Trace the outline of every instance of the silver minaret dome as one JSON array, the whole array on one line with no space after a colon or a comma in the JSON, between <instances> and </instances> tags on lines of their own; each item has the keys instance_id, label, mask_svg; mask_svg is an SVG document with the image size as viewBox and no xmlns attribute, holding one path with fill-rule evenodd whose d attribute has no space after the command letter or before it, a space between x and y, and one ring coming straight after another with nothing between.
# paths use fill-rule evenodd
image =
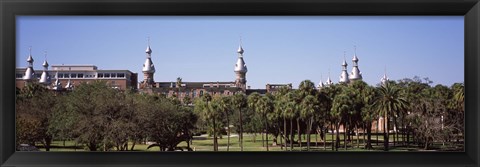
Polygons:
<instances>
[{"instance_id":1,"label":"silver minaret dome","mask_svg":"<svg viewBox=\"0 0 480 167\"><path fill-rule=\"evenodd\" d=\"M240 44L238 51L236 52L240 54L239 55L237 61L235 65L234 72L238 72L245 73L248 71L247 67L243 59L243 55L244 51L242 47L241 46Z\"/></svg>"},{"instance_id":2,"label":"silver minaret dome","mask_svg":"<svg viewBox=\"0 0 480 167\"><path fill-rule=\"evenodd\" d=\"M342 64L342 72L340 76L339 77L339 82L342 83L349 83L349 78L347 70L347 66L348 64L346 62L345 57L344 60Z\"/></svg>"},{"instance_id":3,"label":"silver minaret dome","mask_svg":"<svg viewBox=\"0 0 480 167\"><path fill-rule=\"evenodd\" d=\"M35 78L34 74L33 65L34 60L31 54L31 46L29 49L29 55L27 59L27 61L29 64L25 72L25 74L23 78L25 80L31 80Z\"/></svg>"},{"instance_id":4,"label":"silver minaret dome","mask_svg":"<svg viewBox=\"0 0 480 167\"><path fill-rule=\"evenodd\" d=\"M54 83L53 88L55 90L61 90L62 89L61 82L59 80L58 76L58 72L57 70L55 77L56 79Z\"/></svg>"},{"instance_id":5,"label":"silver minaret dome","mask_svg":"<svg viewBox=\"0 0 480 167\"><path fill-rule=\"evenodd\" d=\"M44 63L41 65L45 68L44 69L40 78L39 83L43 84L48 85L51 83L51 79L50 76L48 72L48 68L49 64L48 64L47 60L44 60Z\"/></svg>"},{"instance_id":6,"label":"silver minaret dome","mask_svg":"<svg viewBox=\"0 0 480 167\"><path fill-rule=\"evenodd\" d=\"M151 73L155 73L155 68L153 63L151 59L151 55L152 51L150 47L150 44L148 44L146 51L147 56L145 57L147 57L143 66L143 67L142 71L144 72Z\"/></svg>"},{"instance_id":7,"label":"silver minaret dome","mask_svg":"<svg viewBox=\"0 0 480 167\"><path fill-rule=\"evenodd\" d=\"M350 76L350 80L361 80L362 78L362 74L359 69L358 66L358 62L359 60L357 56L356 55L356 46L355 48L355 52L352 60L353 64L353 66L352 71Z\"/></svg>"},{"instance_id":8,"label":"silver minaret dome","mask_svg":"<svg viewBox=\"0 0 480 167\"><path fill-rule=\"evenodd\" d=\"M323 82L322 81L321 79L318 85L318 89L320 89L324 87L325 86Z\"/></svg>"},{"instance_id":9,"label":"silver minaret dome","mask_svg":"<svg viewBox=\"0 0 480 167\"><path fill-rule=\"evenodd\" d=\"M326 86L332 85L333 83L331 79L330 80L330 75L327 79L327 81L325 83Z\"/></svg>"}]
</instances>

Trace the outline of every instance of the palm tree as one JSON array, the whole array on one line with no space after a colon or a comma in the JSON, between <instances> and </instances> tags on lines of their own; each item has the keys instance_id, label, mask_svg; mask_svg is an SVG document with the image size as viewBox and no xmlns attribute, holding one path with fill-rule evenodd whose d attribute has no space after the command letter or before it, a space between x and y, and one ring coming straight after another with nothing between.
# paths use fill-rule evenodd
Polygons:
<instances>
[{"instance_id":1,"label":"palm tree","mask_svg":"<svg viewBox=\"0 0 480 167\"><path fill-rule=\"evenodd\" d=\"M219 109L225 113L225 116L227 124L227 151L229 151L230 141L230 126L229 117L231 110L231 101L230 97L226 96L220 98L222 99L220 100L218 106L219 104Z\"/></svg>"},{"instance_id":2,"label":"palm tree","mask_svg":"<svg viewBox=\"0 0 480 167\"><path fill-rule=\"evenodd\" d=\"M247 101L245 96L246 95L242 93L238 93L233 96L232 103L236 110L237 109L239 113L239 118L240 128L239 126L240 132L239 137L240 141L239 144L242 152L243 150L243 130L242 113L242 109L246 107L247 105Z\"/></svg>"},{"instance_id":3,"label":"palm tree","mask_svg":"<svg viewBox=\"0 0 480 167\"><path fill-rule=\"evenodd\" d=\"M263 97L262 97L258 100L256 108L257 108L257 110L262 116L264 120L265 125L266 139L267 142L266 147L267 151L269 151L268 142L268 121L267 114L269 114L273 109L273 103L269 97L265 96Z\"/></svg>"},{"instance_id":4,"label":"palm tree","mask_svg":"<svg viewBox=\"0 0 480 167\"><path fill-rule=\"evenodd\" d=\"M308 121L307 126L307 151L311 150L310 149L310 135L312 127L313 121L314 116L319 109L319 103L316 97L312 95L307 95L303 100L301 104L301 118Z\"/></svg>"},{"instance_id":5,"label":"palm tree","mask_svg":"<svg viewBox=\"0 0 480 167\"><path fill-rule=\"evenodd\" d=\"M392 83L388 83L384 85L383 85L378 89L379 91L379 97L374 104L378 111L379 111L381 115L384 115L385 122L384 127L385 125L384 136L384 150L388 152L389 142L389 133L388 129L389 115L393 115L395 112L400 111L406 109L408 103L407 103L406 99L402 96L401 95L401 89L392 85Z\"/></svg>"},{"instance_id":6,"label":"palm tree","mask_svg":"<svg viewBox=\"0 0 480 167\"><path fill-rule=\"evenodd\" d=\"M297 109L297 105L295 101L295 93L293 92L288 92L285 96L285 109L283 112L284 122L284 126L285 134L287 134L286 131L286 120L289 119L290 121L290 149L292 152L293 148L293 120L295 117L295 116Z\"/></svg>"},{"instance_id":7,"label":"palm tree","mask_svg":"<svg viewBox=\"0 0 480 167\"><path fill-rule=\"evenodd\" d=\"M342 92L334 98L331 111L331 113L330 111L331 117L335 124L336 133L335 150L338 151L338 149L340 142L339 132L340 128L340 123L342 122L346 122L345 117L345 115L349 112L353 110L353 101L351 98L348 93Z\"/></svg>"},{"instance_id":8,"label":"palm tree","mask_svg":"<svg viewBox=\"0 0 480 167\"><path fill-rule=\"evenodd\" d=\"M213 142L214 151L218 151L217 134L217 130L216 132L217 127L216 122L216 113L217 107L216 101L212 103L212 98L210 94L206 93L207 94L203 94L199 100L197 100L197 104L195 106L195 110L196 110L201 113L201 115L208 121L212 121L213 132L214 144Z\"/></svg>"},{"instance_id":9,"label":"palm tree","mask_svg":"<svg viewBox=\"0 0 480 167\"><path fill-rule=\"evenodd\" d=\"M369 150L373 148L371 144L371 136L372 124L373 120L377 120L378 114L373 108L373 104L377 96L374 88L370 86L366 86L364 90L362 91L361 98L364 101L362 102L366 105L361 109L361 117L365 124L366 129L367 133L367 142L365 146L366 149Z\"/></svg>"},{"instance_id":10,"label":"palm tree","mask_svg":"<svg viewBox=\"0 0 480 167\"><path fill-rule=\"evenodd\" d=\"M304 80L299 84L299 88L297 92L298 94L296 101L300 108L302 106L300 105L304 99L305 98L309 95L315 96L316 94L315 86L313 82L309 80ZM299 144L301 149L302 147L301 133L300 124L300 119L302 118L301 115L300 110L297 110L296 116L297 118L297 131L299 139ZM308 128L308 125L307 126Z\"/></svg>"}]
</instances>

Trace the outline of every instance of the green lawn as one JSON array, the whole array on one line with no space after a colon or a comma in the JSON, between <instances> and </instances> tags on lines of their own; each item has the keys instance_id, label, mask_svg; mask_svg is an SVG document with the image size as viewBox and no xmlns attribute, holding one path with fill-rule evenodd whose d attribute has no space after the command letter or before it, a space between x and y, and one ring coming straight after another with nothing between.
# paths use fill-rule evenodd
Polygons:
<instances>
[{"instance_id":1,"label":"green lawn","mask_svg":"<svg viewBox=\"0 0 480 167\"><path fill-rule=\"evenodd\" d=\"M352 136L351 141L347 143L347 150L344 149L343 134L340 134L340 146L339 151L383 151L383 134L378 134L378 144L377 146L376 136L372 135L372 145L375 150L368 150L364 149L365 142L362 135L358 135L359 142L357 148L357 136ZM266 151L266 147L262 146L262 136L258 133L256 137L252 134L244 134L244 151ZM194 136L194 140L192 142L191 148L197 151L213 151L213 138L204 136ZM63 141L53 141L51 151L86 151L83 146L79 145L75 146L75 141L65 141L65 147ZM314 134L312 134L310 147L311 151L332 151L332 134L327 134L326 149L324 148L324 144L318 135L318 143L316 143L316 139ZM393 134L390 135L390 151L422 151L418 147L412 145L408 148L405 146L401 146L400 142L393 146ZM240 151L238 136L235 134L231 134L229 151ZM159 151L158 147L147 149L148 145L137 143L134 148L134 151ZM219 147L219 151L227 151L227 136L218 139ZM269 135L269 151L283 151L280 145L280 140L277 146L272 146L273 142L273 136ZM302 148L300 148L298 143L294 145L294 151L306 150L306 135L302 135ZM440 143L435 146L439 149L450 149ZM177 146L182 147L187 147L187 142L182 142ZM37 145L43 152L45 150L39 142ZM400 134L398 141L403 141ZM133 144L129 143L129 149ZM297 140L298 136L295 136L295 140Z\"/></svg>"}]
</instances>

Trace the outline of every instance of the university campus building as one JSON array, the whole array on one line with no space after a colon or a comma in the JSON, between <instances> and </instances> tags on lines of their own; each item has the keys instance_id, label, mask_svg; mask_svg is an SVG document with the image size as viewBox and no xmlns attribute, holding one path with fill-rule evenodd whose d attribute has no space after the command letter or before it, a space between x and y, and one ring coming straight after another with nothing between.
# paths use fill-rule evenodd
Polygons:
<instances>
[{"instance_id":1,"label":"university campus building","mask_svg":"<svg viewBox=\"0 0 480 167\"><path fill-rule=\"evenodd\" d=\"M183 82L180 77L177 81L163 82L154 82L155 66L152 60L152 50L149 42L146 49L146 59L142 69L143 76L143 80L138 83L138 74L125 69L113 70L102 70L94 65L52 65L52 69L48 69L49 65L46 59L42 65L44 69L38 72L33 69L33 59L30 48L30 53L27 59L28 67L16 69L16 87L21 89L29 82L37 82L52 90L61 91L74 90L75 86L83 82L88 83L97 80L106 81L107 84L114 88L122 90L131 89L135 90L141 93L156 94L163 95L167 97L177 97L181 102L187 97L193 100L207 93L213 96L228 96L240 93L244 93L248 95L254 92L257 92L262 95L275 92L279 88L284 87L293 88L291 83L285 84L271 84L267 83L265 89L251 89L247 84L247 74L248 70L243 56L244 50L240 44L237 51L238 57L234 67L235 80L231 81L215 81ZM359 59L356 54L356 48L352 59L353 67L350 75L347 71L347 63L344 54L341 73L339 77L339 83L350 83L358 80L362 80L362 74L359 69L358 64ZM382 117L379 120L372 123L372 130L376 130L383 131L383 125L384 121ZM321 89L330 86L333 82L328 75L326 82L319 81L317 89ZM386 73L381 80L384 85L388 80Z\"/></svg>"}]
</instances>

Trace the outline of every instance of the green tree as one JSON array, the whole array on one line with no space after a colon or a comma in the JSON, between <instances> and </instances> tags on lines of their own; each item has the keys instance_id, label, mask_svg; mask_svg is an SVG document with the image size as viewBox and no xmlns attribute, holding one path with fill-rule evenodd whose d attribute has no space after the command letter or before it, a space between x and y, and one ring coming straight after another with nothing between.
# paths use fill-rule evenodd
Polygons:
<instances>
[{"instance_id":1,"label":"green tree","mask_svg":"<svg viewBox=\"0 0 480 167\"><path fill-rule=\"evenodd\" d=\"M379 97L375 103L375 107L377 108L380 113L380 114L384 116L385 124L384 123L385 128L384 133L384 150L387 151L389 150L389 132L388 127L389 117L398 111L405 110L408 104L408 103L405 98L401 96L401 89L395 86L391 83L386 83L388 84L383 85L378 89L379 91Z\"/></svg>"},{"instance_id":2,"label":"green tree","mask_svg":"<svg viewBox=\"0 0 480 167\"><path fill-rule=\"evenodd\" d=\"M239 143L241 151L243 151L243 130L242 109L246 108L247 104L247 102L246 95L242 93L238 93L233 96L232 103L233 107L238 111L239 115L239 125L240 123L239 132L240 132L239 137L240 142Z\"/></svg>"},{"instance_id":3,"label":"green tree","mask_svg":"<svg viewBox=\"0 0 480 167\"><path fill-rule=\"evenodd\" d=\"M17 144L26 143L34 146L36 141L41 142L44 147L45 147L46 151L50 151L50 146L54 135L53 131L49 131L50 123L52 118L52 114L57 106L59 105L58 100L59 102L60 97L55 95L54 92L50 91L41 85L37 83L29 83L17 94L16 103L16 130Z\"/></svg>"},{"instance_id":4,"label":"green tree","mask_svg":"<svg viewBox=\"0 0 480 167\"><path fill-rule=\"evenodd\" d=\"M340 132L339 134L340 128L340 123L345 121L347 113L353 110L353 101L351 98L349 93L345 91L342 91L342 92L334 97L332 104L331 117L333 122L335 126L336 135L335 146L335 150L338 151L338 148L340 144Z\"/></svg>"},{"instance_id":5,"label":"green tree","mask_svg":"<svg viewBox=\"0 0 480 167\"><path fill-rule=\"evenodd\" d=\"M314 119L314 115L320 110L320 108L318 100L315 96L311 95L307 95L302 101L301 106L301 118L308 121L307 126L307 151L311 150L310 149L310 136Z\"/></svg>"},{"instance_id":6,"label":"green tree","mask_svg":"<svg viewBox=\"0 0 480 167\"><path fill-rule=\"evenodd\" d=\"M267 151L269 151L268 140L269 142L268 135L268 126L269 128L268 121L268 117L267 115L273 111L273 102L269 97L265 96L263 96L258 100L256 108L257 108L263 119L264 123L265 126L264 126L266 134L266 140L267 142L266 147Z\"/></svg>"},{"instance_id":7,"label":"green tree","mask_svg":"<svg viewBox=\"0 0 480 167\"><path fill-rule=\"evenodd\" d=\"M207 120L207 125L211 120L211 126L213 137L213 142L214 151L218 151L218 147L217 130L218 129L217 124L218 110L220 110L218 106L218 100L215 99L213 102L211 95L207 93L202 95L202 96L197 102L195 106L196 110L201 113L204 119Z\"/></svg>"}]
</instances>

